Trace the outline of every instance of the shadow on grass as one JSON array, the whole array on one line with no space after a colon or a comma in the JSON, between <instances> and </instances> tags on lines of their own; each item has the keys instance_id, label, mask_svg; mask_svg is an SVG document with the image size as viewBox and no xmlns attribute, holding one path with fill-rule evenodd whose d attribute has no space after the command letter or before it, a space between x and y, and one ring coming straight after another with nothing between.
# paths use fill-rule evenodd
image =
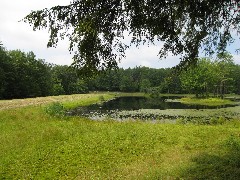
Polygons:
<instances>
[{"instance_id":1,"label":"shadow on grass","mask_svg":"<svg viewBox=\"0 0 240 180\"><path fill-rule=\"evenodd\" d=\"M186 179L220 179L233 180L240 179L240 140L237 140L233 138L231 138L223 145L225 146L221 149L227 152L222 155L216 155L204 153L197 156L192 159L192 161L191 166L186 168L181 174L181 178Z\"/></svg>"}]
</instances>

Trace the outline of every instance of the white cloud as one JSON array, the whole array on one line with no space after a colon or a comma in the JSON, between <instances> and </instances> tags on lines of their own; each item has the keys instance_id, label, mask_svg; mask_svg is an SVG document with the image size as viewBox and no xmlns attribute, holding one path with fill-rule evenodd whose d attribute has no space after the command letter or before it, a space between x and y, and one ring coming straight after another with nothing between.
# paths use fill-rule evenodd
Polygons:
<instances>
[{"instance_id":1,"label":"white cloud","mask_svg":"<svg viewBox=\"0 0 240 180\"><path fill-rule=\"evenodd\" d=\"M72 61L71 56L68 51L68 42L66 41L60 42L56 48L47 48L47 44L49 35L48 36L47 30L33 31L31 27L27 24L23 22L18 22L22 19L33 10L44 9L42 8L51 7L55 5L65 5L69 3L69 0L54 0L50 1L46 0L36 1L31 1L25 0L17 1L1 0L0 5L0 19L1 23L0 30L0 39L6 48L10 50L15 49L19 49L25 51L25 52L32 51L36 54L37 58L45 59L47 62L57 64L65 64L70 65Z\"/></svg>"},{"instance_id":2,"label":"white cloud","mask_svg":"<svg viewBox=\"0 0 240 180\"><path fill-rule=\"evenodd\" d=\"M160 44L159 42L157 46L154 45L146 46L141 45L139 48L133 47L132 47L126 51L126 59L123 59L121 63L120 62L120 67L126 68L129 67L144 66L154 68L163 68L172 67L176 65L180 62L179 57L177 57L169 55L166 59L162 59L160 60L158 55L159 51L162 46L161 42Z\"/></svg>"},{"instance_id":3,"label":"white cloud","mask_svg":"<svg viewBox=\"0 0 240 180\"><path fill-rule=\"evenodd\" d=\"M240 54L234 54L233 57L235 63L240 65Z\"/></svg>"}]
</instances>

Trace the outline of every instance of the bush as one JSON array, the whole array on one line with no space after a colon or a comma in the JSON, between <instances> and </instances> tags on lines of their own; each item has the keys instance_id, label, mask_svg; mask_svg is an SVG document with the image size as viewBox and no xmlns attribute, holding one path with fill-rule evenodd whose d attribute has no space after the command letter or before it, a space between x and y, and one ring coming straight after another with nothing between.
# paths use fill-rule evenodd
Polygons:
<instances>
[{"instance_id":1,"label":"bush","mask_svg":"<svg viewBox=\"0 0 240 180\"><path fill-rule=\"evenodd\" d=\"M218 119L216 117L212 117L209 122L210 122L211 125L215 125L218 124Z\"/></svg>"},{"instance_id":2,"label":"bush","mask_svg":"<svg viewBox=\"0 0 240 180\"><path fill-rule=\"evenodd\" d=\"M102 102L105 101L104 96L99 96L99 100Z\"/></svg>"},{"instance_id":3,"label":"bush","mask_svg":"<svg viewBox=\"0 0 240 180\"><path fill-rule=\"evenodd\" d=\"M216 117L212 117L210 120L210 124L215 125L220 124L224 124L226 121L227 120L223 117L221 116L217 118Z\"/></svg>"},{"instance_id":4,"label":"bush","mask_svg":"<svg viewBox=\"0 0 240 180\"><path fill-rule=\"evenodd\" d=\"M176 124L187 124L187 120L183 118L177 118L176 120Z\"/></svg>"},{"instance_id":5,"label":"bush","mask_svg":"<svg viewBox=\"0 0 240 180\"><path fill-rule=\"evenodd\" d=\"M46 109L45 109L47 114L52 115L50 116L55 116L60 117L64 116L65 112L65 110L62 104L58 102L55 102L46 107Z\"/></svg>"}]
</instances>

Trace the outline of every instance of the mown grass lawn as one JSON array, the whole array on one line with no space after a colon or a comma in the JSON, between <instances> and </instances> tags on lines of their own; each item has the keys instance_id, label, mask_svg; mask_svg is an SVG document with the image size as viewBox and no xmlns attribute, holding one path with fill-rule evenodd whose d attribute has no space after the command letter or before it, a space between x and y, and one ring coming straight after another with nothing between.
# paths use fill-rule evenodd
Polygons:
<instances>
[{"instance_id":1,"label":"mown grass lawn","mask_svg":"<svg viewBox=\"0 0 240 180\"><path fill-rule=\"evenodd\" d=\"M133 122L97 121L93 121L78 117L53 117L45 113L44 102L42 105L32 106L27 106L19 108L9 108L4 110L0 110L0 179L180 179L238 179L240 176L240 125L239 120L228 122L223 125L197 125L161 124L137 121ZM69 103L64 97L60 101L67 107L72 107L78 104L86 104L96 102L103 98L106 99L113 97L111 95L101 94L95 95L84 95Z\"/></svg>"}]
</instances>

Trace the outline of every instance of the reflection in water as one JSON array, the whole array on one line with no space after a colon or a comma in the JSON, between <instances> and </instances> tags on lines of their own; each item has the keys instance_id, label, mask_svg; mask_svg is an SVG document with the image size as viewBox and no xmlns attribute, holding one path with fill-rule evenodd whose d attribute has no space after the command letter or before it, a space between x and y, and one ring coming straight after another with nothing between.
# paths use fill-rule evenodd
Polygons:
<instances>
[{"instance_id":1,"label":"reflection in water","mask_svg":"<svg viewBox=\"0 0 240 180\"><path fill-rule=\"evenodd\" d=\"M176 99L181 97L168 97L156 98L136 97L120 97L108 102L104 103L101 105L95 104L88 107L89 110L95 110L100 108L103 110L117 110L115 109L122 110L129 110L148 109L159 109L163 110L168 109L214 109L224 107L226 106L216 106L196 105L191 105L183 104L179 102L171 101L167 101L165 100L172 99Z\"/></svg>"},{"instance_id":2,"label":"reflection in water","mask_svg":"<svg viewBox=\"0 0 240 180\"><path fill-rule=\"evenodd\" d=\"M102 104L95 104L85 107L79 107L67 113L70 115L74 115L90 117L89 118L102 116L115 114L120 111L127 111L143 109L158 109L162 110L169 109L215 109L227 107L231 107L232 105L217 106L195 105L189 105L174 101L172 100L182 98L180 97L175 96L171 96L169 97L154 98L138 97L120 97Z\"/></svg>"}]
</instances>

